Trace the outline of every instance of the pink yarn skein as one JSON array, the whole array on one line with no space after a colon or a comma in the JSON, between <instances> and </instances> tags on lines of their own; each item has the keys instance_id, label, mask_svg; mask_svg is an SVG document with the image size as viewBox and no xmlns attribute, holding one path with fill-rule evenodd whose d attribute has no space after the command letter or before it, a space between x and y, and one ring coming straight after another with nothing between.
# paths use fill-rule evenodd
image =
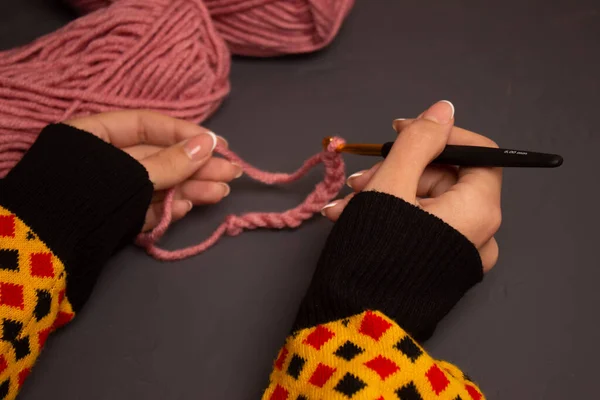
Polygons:
<instances>
[{"instance_id":1,"label":"pink yarn skein","mask_svg":"<svg viewBox=\"0 0 600 400\"><path fill-rule=\"evenodd\" d=\"M225 40L237 54L264 56L313 51L330 44L355 0L214 0L84 0L68 0L86 11L95 11L28 45L0 53L0 178L4 177L33 143L44 126L73 117L120 109L148 109L198 123L215 111L229 91L230 54ZM343 140L337 137L327 149L306 161L300 169L291 174L271 173L254 168L229 150L217 148L218 153L242 166L246 174L257 181L272 185L296 181L321 162L325 167L325 177L299 206L280 213L255 212L238 216L230 215L207 240L190 248L174 251L160 249L156 245L171 223L172 190L166 197L161 221L153 231L139 236L137 242L151 255L160 260L178 260L200 253L216 243L224 235L235 236L246 230L261 228L283 229L296 227L319 211L339 193L345 181L344 164L341 155L333 151Z\"/></svg>"},{"instance_id":2,"label":"pink yarn skein","mask_svg":"<svg viewBox=\"0 0 600 400\"><path fill-rule=\"evenodd\" d=\"M121 0L116 4L78 19L59 30L22 47L0 53L0 178L5 176L35 140L40 130L48 124L77 116L119 109L149 109L194 122L202 121L215 111L229 91L230 54L224 42L215 30L205 5L199 0Z\"/></svg>"},{"instance_id":3,"label":"pink yarn skein","mask_svg":"<svg viewBox=\"0 0 600 400\"><path fill-rule=\"evenodd\" d=\"M331 43L354 4L354 0L204 0L217 30L227 43L233 54L264 57L311 52L321 49ZM67 0L82 12L89 12L123 0Z\"/></svg>"}]
</instances>

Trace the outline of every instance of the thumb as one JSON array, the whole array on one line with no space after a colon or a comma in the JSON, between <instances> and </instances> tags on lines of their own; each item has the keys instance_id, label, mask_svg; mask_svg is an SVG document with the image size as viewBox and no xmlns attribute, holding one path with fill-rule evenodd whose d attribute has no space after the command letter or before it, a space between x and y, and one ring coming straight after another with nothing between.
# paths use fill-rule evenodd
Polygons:
<instances>
[{"instance_id":1,"label":"thumb","mask_svg":"<svg viewBox=\"0 0 600 400\"><path fill-rule=\"evenodd\" d=\"M148 171L150 180L154 185L155 190L161 190L169 188L181 183L197 171L199 167L209 160L217 143L217 137L211 132L206 132L155 153L139 161Z\"/></svg>"},{"instance_id":2,"label":"thumb","mask_svg":"<svg viewBox=\"0 0 600 400\"><path fill-rule=\"evenodd\" d=\"M408 202L416 203L416 196L419 180L425 169L443 150L446 144L454 122L454 106L449 102L444 100L434 104L414 121L400 132L389 154L365 189L388 193L404 199Z\"/></svg>"}]
</instances>

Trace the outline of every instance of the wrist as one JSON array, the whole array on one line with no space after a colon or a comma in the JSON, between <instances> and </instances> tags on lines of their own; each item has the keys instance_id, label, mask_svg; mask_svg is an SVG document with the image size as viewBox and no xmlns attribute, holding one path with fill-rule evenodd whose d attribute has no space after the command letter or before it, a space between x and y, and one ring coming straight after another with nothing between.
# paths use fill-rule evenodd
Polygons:
<instances>
[{"instance_id":1,"label":"wrist","mask_svg":"<svg viewBox=\"0 0 600 400\"><path fill-rule=\"evenodd\" d=\"M438 218L394 196L375 192L362 192L353 198L332 230L321 256L310 287L300 309L295 329L346 317L369 309L382 311L419 340L423 340L429 337L437 324L470 288L482 279L482 266L477 250L463 235Z\"/></svg>"}]
</instances>

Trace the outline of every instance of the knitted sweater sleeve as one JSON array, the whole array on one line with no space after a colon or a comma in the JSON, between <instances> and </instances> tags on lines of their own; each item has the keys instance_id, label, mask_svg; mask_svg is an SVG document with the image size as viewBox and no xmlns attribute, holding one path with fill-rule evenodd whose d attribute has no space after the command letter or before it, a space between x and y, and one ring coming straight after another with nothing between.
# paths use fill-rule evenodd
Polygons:
<instances>
[{"instance_id":1,"label":"knitted sweater sleeve","mask_svg":"<svg viewBox=\"0 0 600 400\"><path fill-rule=\"evenodd\" d=\"M381 193L363 192L353 198L334 227L323 250L310 286L302 302L292 332L277 356L263 400L350 399L447 399L478 400L484 398L477 386L454 365L431 358L419 343L430 337L438 323L470 288L482 279L482 266L477 250L464 236L438 218L396 197Z\"/></svg>"},{"instance_id":2,"label":"knitted sweater sleeve","mask_svg":"<svg viewBox=\"0 0 600 400\"><path fill-rule=\"evenodd\" d=\"M43 348L47 338L54 330L69 322L84 305L104 263L120 247L129 242L141 228L153 190L146 171L139 163L125 153L91 135L65 125L51 125L43 130L37 140L18 164L0 183L0 399L14 399Z\"/></svg>"}]
</instances>

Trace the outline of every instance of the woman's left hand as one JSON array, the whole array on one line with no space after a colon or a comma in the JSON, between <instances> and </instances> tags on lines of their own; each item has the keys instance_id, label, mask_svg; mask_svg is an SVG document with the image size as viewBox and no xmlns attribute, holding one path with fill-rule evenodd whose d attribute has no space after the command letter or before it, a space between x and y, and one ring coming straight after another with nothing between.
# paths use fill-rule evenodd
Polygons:
<instances>
[{"instance_id":1,"label":"woman's left hand","mask_svg":"<svg viewBox=\"0 0 600 400\"><path fill-rule=\"evenodd\" d=\"M227 142L207 129L192 123L148 111L123 111L104 113L70 120L63 123L90 133L128 153L145 167L155 188L154 196L147 213L143 231L151 230L159 221L166 191L172 188L176 189L172 212L174 220L183 218L191 209L193 205L213 204L220 201L229 194L230 188L227 183L243 174L241 167L221 158L213 157L213 151L218 142L220 147L227 147Z\"/></svg>"}]
</instances>

